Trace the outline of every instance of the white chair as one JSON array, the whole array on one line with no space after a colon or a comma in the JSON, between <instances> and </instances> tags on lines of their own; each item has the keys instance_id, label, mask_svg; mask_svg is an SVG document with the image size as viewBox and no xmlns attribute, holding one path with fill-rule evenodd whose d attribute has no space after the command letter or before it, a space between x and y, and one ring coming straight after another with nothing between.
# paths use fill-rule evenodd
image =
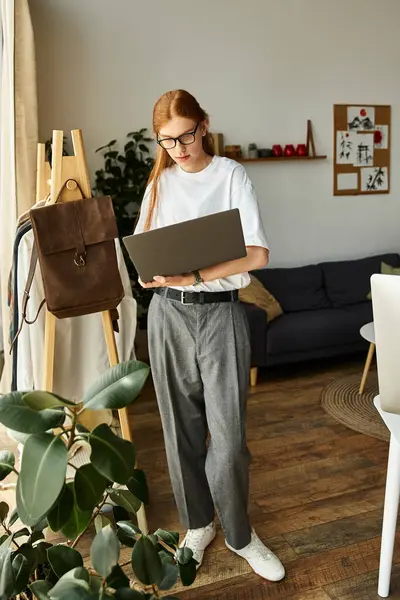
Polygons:
<instances>
[{"instance_id":1,"label":"white chair","mask_svg":"<svg viewBox=\"0 0 400 600\"><path fill-rule=\"evenodd\" d=\"M371 284L374 322L379 394L374 401L375 406L390 432L390 442L386 482L379 572L378 591L379 596L386 598L389 592L396 529L400 495L400 367L399 363L400 355L400 277L389 275L374 274L371 278Z\"/></svg>"}]
</instances>

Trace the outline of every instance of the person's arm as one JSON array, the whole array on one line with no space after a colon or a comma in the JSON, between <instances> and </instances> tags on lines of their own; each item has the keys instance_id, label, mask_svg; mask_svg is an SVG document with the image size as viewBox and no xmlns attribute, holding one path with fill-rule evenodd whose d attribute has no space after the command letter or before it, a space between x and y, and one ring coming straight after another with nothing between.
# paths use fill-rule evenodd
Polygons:
<instances>
[{"instance_id":1,"label":"person's arm","mask_svg":"<svg viewBox=\"0 0 400 600\"><path fill-rule=\"evenodd\" d=\"M201 270L200 274L205 283L207 282L258 269L265 267L268 263L269 255L269 250L265 248L256 246L246 246L247 256L243 258L226 262ZM163 277L159 276L155 277L153 282L147 283L140 282L144 288L150 288L172 286L192 286L196 278L191 273L181 275L169 277Z\"/></svg>"}]
</instances>

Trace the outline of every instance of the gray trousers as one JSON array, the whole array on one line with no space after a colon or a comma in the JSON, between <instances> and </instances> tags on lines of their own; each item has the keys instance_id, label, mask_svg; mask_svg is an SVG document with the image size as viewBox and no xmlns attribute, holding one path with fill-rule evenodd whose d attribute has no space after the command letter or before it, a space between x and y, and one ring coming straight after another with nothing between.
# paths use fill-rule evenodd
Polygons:
<instances>
[{"instance_id":1,"label":"gray trousers","mask_svg":"<svg viewBox=\"0 0 400 600\"><path fill-rule=\"evenodd\" d=\"M214 519L214 506L228 542L233 548L240 549L250 543L251 531L247 510L248 506L250 454L246 444L246 408L250 363L250 349L247 319L240 304L236 302L188 305L154 294L150 305L148 317L149 350L152 373L163 429L169 470L177 506L182 524L191 529L203 527ZM210 436L207 448L208 431Z\"/></svg>"}]
</instances>

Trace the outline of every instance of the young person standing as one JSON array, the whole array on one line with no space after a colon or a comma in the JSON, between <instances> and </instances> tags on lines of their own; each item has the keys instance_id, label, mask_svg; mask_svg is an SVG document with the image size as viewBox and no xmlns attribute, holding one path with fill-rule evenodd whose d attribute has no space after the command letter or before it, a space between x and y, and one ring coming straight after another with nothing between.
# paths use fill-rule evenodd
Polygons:
<instances>
[{"instance_id":1,"label":"young person standing","mask_svg":"<svg viewBox=\"0 0 400 600\"><path fill-rule=\"evenodd\" d=\"M162 421L168 464L176 502L182 523L189 529L182 543L192 549L195 558L201 565L205 549L215 538L214 509L218 516L225 535L227 547L247 561L256 573L270 581L280 581L286 573L280 561L262 542L251 527L248 516L249 474L250 455L246 443L246 404L250 366L250 347L247 320L238 299L238 289L250 284L249 271L267 266L269 252L254 189L243 167L235 161L214 155L208 116L193 96L183 89L165 93L156 103L153 113L153 126L158 145L156 161L148 183L135 233L157 228L235 208L239 208L247 251L246 257L180 276L154 278L153 282L141 285L155 290L148 313L149 352L152 374ZM208 449L206 443L208 431L210 435Z\"/></svg>"}]
</instances>

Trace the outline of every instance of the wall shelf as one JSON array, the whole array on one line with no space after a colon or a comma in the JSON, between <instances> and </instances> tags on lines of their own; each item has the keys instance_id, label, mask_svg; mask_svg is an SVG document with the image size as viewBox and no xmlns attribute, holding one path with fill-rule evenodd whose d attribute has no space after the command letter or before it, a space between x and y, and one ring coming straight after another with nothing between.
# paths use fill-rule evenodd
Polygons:
<instances>
[{"instance_id":1,"label":"wall shelf","mask_svg":"<svg viewBox=\"0 0 400 600\"><path fill-rule=\"evenodd\" d=\"M328 157L325 155L319 155L317 156L303 156L281 157L277 157L251 158L235 158L235 160L240 163L260 162L277 161L301 160L305 161L326 159Z\"/></svg>"}]
</instances>

